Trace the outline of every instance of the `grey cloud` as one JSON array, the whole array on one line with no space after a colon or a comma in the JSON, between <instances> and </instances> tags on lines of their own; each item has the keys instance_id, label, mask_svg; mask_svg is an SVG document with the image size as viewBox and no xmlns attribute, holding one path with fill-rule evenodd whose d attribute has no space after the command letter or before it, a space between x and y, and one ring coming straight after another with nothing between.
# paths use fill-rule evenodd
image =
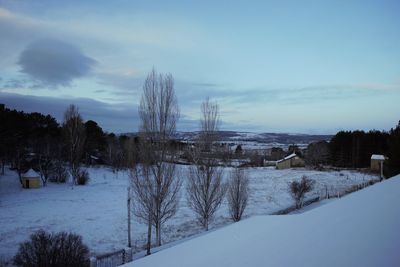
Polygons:
<instances>
[{"instance_id":1,"label":"grey cloud","mask_svg":"<svg viewBox=\"0 0 400 267\"><path fill-rule=\"evenodd\" d=\"M378 88L375 89L371 87L366 89L362 86L342 85L338 86L314 86L299 88L268 88L266 87L250 88L238 90L230 90L225 88L217 89L204 88L204 89L196 91L194 89L186 91L186 94L181 95L187 99L193 97L198 98L208 96L215 98L219 98L224 100L224 102L231 103L237 105L253 105L257 103L279 103L283 105L304 104L319 101L339 100L357 97L364 97L382 94L390 92L389 90L384 91Z\"/></svg>"},{"instance_id":2,"label":"grey cloud","mask_svg":"<svg viewBox=\"0 0 400 267\"><path fill-rule=\"evenodd\" d=\"M224 86L222 84L212 83L203 83L199 82L197 83L193 83L194 86L205 87L220 87Z\"/></svg>"},{"instance_id":3,"label":"grey cloud","mask_svg":"<svg viewBox=\"0 0 400 267\"><path fill-rule=\"evenodd\" d=\"M87 75L89 73L96 61L82 53L80 49L68 43L53 39L43 39L29 44L20 55L18 63L21 67L21 71L27 74L46 85L56 87L61 85L64 86L69 86L74 79Z\"/></svg>"},{"instance_id":4,"label":"grey cloud","mask_svg":"<svg viewBox=\"0 0 400 267\"><path fill-rule=\"evenodd\" d=\"M18 55L21 50L33 39L39 38L44 35L41 25L36 24L31 21L27 21L22 18L15 15L9 11L5 9L0 7L0 31L1 35L0 50L0 58L2 59L0 62L0 66L5 67L15 64Z\"/></svg>"},{"instance_id":5,"label":"grey cloud","mask_svg":"<svg viewBox=\"0 0 400 267\"><path fill-rule=\"evenodd\" d=\"M95 74L99 80L98 83L102 85L111 86L115 89L116 92L127 92L138 91L141 87L145 78L144 76L139 76L139 77L131 75L125 75L117 72L113 73L100 72Z\"/></svg>"},{"instance_id":6,"label":"grey cloud","mask_svg":"<svg viewBox=\"0 0 400 267\"><path fill-rule=\"evenodd\" d=\"M0 81L1 85L0 92L2 88L7 89L23 88L32 89L39 89L45 87L46 87L46 85L39 81L34 80L23 77L20 75L19 77L6 80L2 81Z\"/></svg>"},{"instance_id":7,"label":"grey cloud","mask_svg":"<svg viewBox=\"0 0 400 267\"><path fill-rule=\"evenodd\" d=\"M0 92L0 103L4 103L8 108L20 110L27 112L39 112L45 114L49 114L55 117L60 123L62 120L63 114L68 105L73 104L78 106L84 119L87 120L95 120L105 130L119 133L124 132L132 132L137 131L139 119L137 112L137 105L125 103L114 104L110 104L86 98L67 98L41 97Z\"/></svg>"},{"instance_id":8,"label":"grey cloud","mask_svg":"<svg viewBox=\"0 0 400 267\"><path fill-rule=\"evenodd\" d=\"M6 104L6 107L13 109L22 110L26 112L39 112L45 114L49 114L56 118L59 122L62 122L64 112L68 105L73 104L77 105L79 108L84 120L93 120L99 123L103 130L118 133L135 132L138 130L139 122L139 117L137 112L138 108L136 104L125 103L111 104L86 98L67 98L43 97L6 93L0 92L0 103ZM189 118L183 115L178 123L178 130L195 130L198 126L198 121Z\"/></svg>"}]
</instances>

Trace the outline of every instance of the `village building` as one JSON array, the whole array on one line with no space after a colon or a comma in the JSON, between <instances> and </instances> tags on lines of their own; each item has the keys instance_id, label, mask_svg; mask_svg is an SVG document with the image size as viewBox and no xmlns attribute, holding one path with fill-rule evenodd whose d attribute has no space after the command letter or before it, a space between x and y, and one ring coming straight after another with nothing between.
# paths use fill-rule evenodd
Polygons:
<instances>
[{"instance_id":1,"label":"village building","mask_svg":"<svg viewBox=\"0 0 400 267\"><path fill-rule=\"evenodd\" d=\"M40 179L40 175L32 169L29 169L26 173L22 174L22 184L24 188L38 188L41 186Z\"/></svg>"},{"instance_id":2,"label":"village building","mask_svg":"<svg viewBox=\"0 0 400 267\"><path fill-rule=\"evenodd\" d=\"M294 153L293 153L288 156L276 162L276 169L286 169L296 167L303 167L305 166L305 162L304 159L303 159L296 154Z\"/></svg>"}]
</instances>

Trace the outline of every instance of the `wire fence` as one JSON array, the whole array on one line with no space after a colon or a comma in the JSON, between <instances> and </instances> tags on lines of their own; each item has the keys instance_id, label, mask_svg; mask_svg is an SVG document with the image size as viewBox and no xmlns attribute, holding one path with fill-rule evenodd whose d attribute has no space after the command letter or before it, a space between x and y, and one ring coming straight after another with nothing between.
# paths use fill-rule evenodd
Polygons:
<instances>
[{"instance_id":1,"label":"wire fence","mask_svg":"<svg viewBox=\"0 0 400 267\"><path fill-rule=\"evenodd\" d=\"M128 262L132 261L132 249L130 248L126 248L128 249L123 249L113 252L101 254L91 258L90 261L90 267L114 267L119 266Z\"/></svg>"}]
</instances>

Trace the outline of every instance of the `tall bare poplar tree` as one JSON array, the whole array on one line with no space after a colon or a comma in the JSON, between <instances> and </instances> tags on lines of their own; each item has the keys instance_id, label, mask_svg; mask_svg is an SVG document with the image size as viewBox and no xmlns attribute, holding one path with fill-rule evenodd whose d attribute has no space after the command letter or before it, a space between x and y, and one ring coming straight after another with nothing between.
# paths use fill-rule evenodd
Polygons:
<instances>
[{"instance_id":1,"label":"tall bare poplar tree","mask_svg":"<svg viewBox=\"0 0 400 267\"><path fill-rule=\"evenodd\" d=\"M174 89L174 81L171 74L158 74L154 69L148 74L143 87L143 93L140 104L139 113L141 122L140 127L140 153L141 165L136 167L131 173L132 186L136 196L134 202L137 201L139 206L134 209L136 215L149 223L149 235L151 238L151 223L155 228L156 234L157 246L161 245L161 232L162 225L176 213L178 206L179 194L179 190L181 186L181 179L177 176L175 165L171 163L176 155L173 151L169 149L169 141L173 138L176 131L176 124L179 118L180 113Z\"/></svg>"},{"instance_id":2,"label":"tall bare poplar tree","mask_svg":"<svg viewBox=\"0 0 400 267\"><path fill-rule=\"evenodd\" d=\"M85 127L81 116L78 109L75 105L71 104L67 109L64 114L63 129L63 133L66 143L68 152L68 156L70 171L73 181L75 185L79 174L80 166L80 161L82 157L83 149L86 136L85 133Z\"/></svg>"},{"instance_id":3,"label":"tall bare poplar tree","mask_svg":"<svg viewBox=\"0 0 400 267\"><path fill-rule=\"evenodd\" d=\"M219 168L217 160L213 154L213 145L218 140L219 118L219 111L217 103L212 103L208 98L202 103L201 107L202 117L200 121L201 130L196 144L196 148L193 157L195 165L190 168L189 173L189 177L187 185L187 199L190 207L197 215L199 221L207 231L209 228L209 224L220 205L224 197L226 189L226 185L223 181L223 173L221 168Z\"/></svg>"},{"instance_id":4,"label":"tall bare poplar tree","mask_svg":"<svg viewBox=\"0 0 400 267\"><path fill-rule=\"evenodd\" d=\"M229 207L230 215L232 220L236 222L241 220L244 211L247 205L249 194L249 180L242 169L236 167L231 173L227 192L227 196Z\"/></svg>"}]
</instances>

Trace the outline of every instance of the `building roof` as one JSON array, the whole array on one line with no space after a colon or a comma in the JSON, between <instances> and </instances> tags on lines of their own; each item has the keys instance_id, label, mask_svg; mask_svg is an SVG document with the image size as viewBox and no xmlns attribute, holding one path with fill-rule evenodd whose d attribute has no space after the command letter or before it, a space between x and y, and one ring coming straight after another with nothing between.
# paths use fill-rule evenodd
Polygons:
<instances>
[{"instance_id":1,"label":"building roof","mask_svg":"<svg viewBox=\"0 0 400 267\"><path fill-rule=\"evenodd\" d=\"M277 161L277 163L290 159L297 156L295 153L293 153L289 155L282 159Z\"/></svg>"},{"instance_id":2,"label":"building roof","mask_svg":"<svg viewBox=\"0 0 400 267\"><path fill-rule=\"evenodd\" d=\"M378 160L385 160L385 156L384 155L374 154L371 156L371 159Z\"/></svg>"},{"instance_id":3,"label":"building roof","mask_svg":"<svg viewBox=\"0 0 400 267\"><path fill-rule=\"evenodd\" d=\"M29 169L27 172L22 175L22 177L39 177L39 174L32 169Z\"/></svg>"}]
</instances>

